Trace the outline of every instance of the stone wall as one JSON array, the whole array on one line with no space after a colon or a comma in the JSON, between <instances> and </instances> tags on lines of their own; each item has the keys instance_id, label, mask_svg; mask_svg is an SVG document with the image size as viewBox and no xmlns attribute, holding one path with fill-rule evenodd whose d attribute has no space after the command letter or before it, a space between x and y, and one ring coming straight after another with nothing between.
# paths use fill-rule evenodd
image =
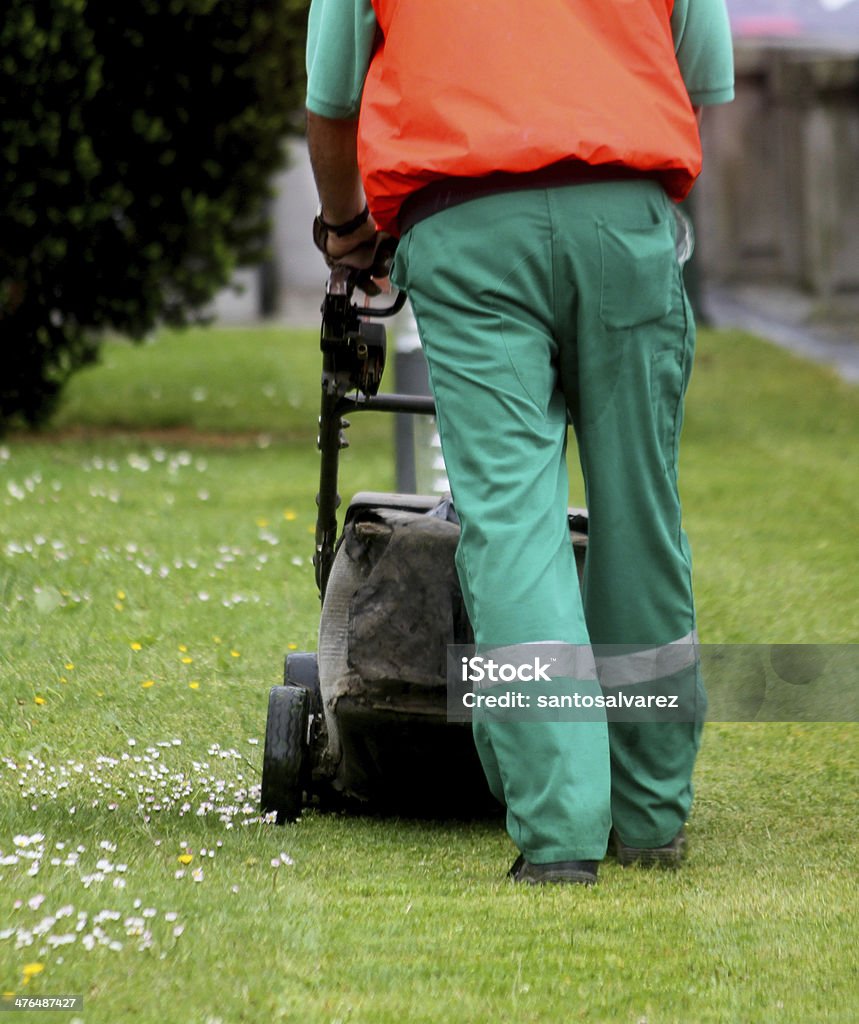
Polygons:
<instances>
[{"instance_id":1,"label":"stone wall","mask_svg":"<svg viewBox=\"0 0 859 1024\"><path fill-rule=\"evenodd\" d=\"M746 46L736 52L736 99L733 104L705 109L703 124L705 171L695 191L694 211L700 242L700 268L706 280L717 284L756 283L793 287L813 296L823 311L838 302L839 297L859 292L859 53L824 53L800 49L755 48Z\"/></svg>"}]
</instances>

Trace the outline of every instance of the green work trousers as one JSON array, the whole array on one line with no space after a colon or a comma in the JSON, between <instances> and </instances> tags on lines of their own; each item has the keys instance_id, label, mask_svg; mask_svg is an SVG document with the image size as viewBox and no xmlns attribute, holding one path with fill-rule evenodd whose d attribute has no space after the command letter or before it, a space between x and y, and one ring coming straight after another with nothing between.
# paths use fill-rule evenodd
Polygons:
<instances>
[{"instance_id":1,"label":"green work trousers","mask_svg":"<svg viewBox=\"0 0 859 1024\"><path fill-rule=\"evenodd\" d=\"M616 181L506 192L473 199L420 220L401 239L393 272L394 281L409 293L429 366L446 469L462 529L456 563L477 644L621 644L654 649L695 636L689 549L681 526L677 482L678 440L694 345L694 326L675 251L675 221L671 202L654 181ZM491 789L506 806L508 834L531 863L603 859L611 826L630 845L652 847L669 842L686 820L692 799L691 776L700 738L701 722L609 722L591 721L524 721L475 718L474 738ZM589 535L584 584L580 592L568 530L567 426L574 426L589 508ZM596 678L576 680L579 692L600 692Z\"/></svg>"}]
</instances>

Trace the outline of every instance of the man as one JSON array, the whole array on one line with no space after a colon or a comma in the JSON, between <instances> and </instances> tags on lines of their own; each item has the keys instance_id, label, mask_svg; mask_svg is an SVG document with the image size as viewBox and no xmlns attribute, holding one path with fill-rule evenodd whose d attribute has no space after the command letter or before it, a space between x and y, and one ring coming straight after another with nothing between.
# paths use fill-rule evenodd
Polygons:
<instances>
[{"instance_id":1,"label":"man","mask_svg":"<svg viewBox=\"0 0 859 1024\"><path fill-rule=\"evenodd\" d=\"M694 327L676 254L674 204L686 196L700 170L699 107L733 98L731 41L723 0L618 0L529 4L514 0L313 0L308 43L308 141L321 204L313 235L328 261L369 267L382 231L400 238L392 278L409 293L427 356L447 471L462 530L456 565L478 645L596 645L635 645L599 659L581 658L567 680L579 694L593 697L629 682L641 692L699 691L690 562L677 493L677 446L694 344ZM680 863L701 726L700 712L694 721L530 721L476 718L474 736L490 788L506 806L508 832L521 853L510 873L515 881L594 883L612 830L620 863ZM567 525L566 429L574 425L591 521L582 600Z\"/></svg>"}]
</instances>

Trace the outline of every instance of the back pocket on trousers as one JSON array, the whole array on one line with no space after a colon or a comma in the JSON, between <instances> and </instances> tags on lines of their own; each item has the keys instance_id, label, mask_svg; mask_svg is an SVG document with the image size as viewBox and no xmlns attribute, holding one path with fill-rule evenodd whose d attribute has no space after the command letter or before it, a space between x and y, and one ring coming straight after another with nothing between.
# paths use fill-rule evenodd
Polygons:
<instances>
[{"instance_id":1,"label":"back pocket on trousers","mask_svg":"<svg viewBox=\"0 0 859 1024\"><path fill-rule=\"evenodd\" d=\"M605 224L598 225L600 243L601 271L600 317L605 326L612 328L630 328L666 317L672 307L675 281L678 272L673 225L670 221L639 228L618 228Z\"/></svg>"}]
</instances>

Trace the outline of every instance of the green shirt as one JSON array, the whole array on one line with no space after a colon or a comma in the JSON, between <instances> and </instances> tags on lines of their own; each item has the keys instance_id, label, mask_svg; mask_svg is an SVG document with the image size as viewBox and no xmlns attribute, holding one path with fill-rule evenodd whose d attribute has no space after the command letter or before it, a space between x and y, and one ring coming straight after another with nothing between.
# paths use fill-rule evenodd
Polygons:
<instances>
[{"instance_id":1,"label":"green shirt","mask_svg":"<svg viewBox=\"0 0 859 1024\"><path fill-rule=\"evenodd\" d=\"M339 119L356 117L359 111L363 87L378 28L371 0L312 0L308 23L307 62L307 109L320 116ZM729 21L724 0L675 0L671 21L678 64L693 106L723 103L733 99L733 52Z\"/></svg>"}]
</instances>

